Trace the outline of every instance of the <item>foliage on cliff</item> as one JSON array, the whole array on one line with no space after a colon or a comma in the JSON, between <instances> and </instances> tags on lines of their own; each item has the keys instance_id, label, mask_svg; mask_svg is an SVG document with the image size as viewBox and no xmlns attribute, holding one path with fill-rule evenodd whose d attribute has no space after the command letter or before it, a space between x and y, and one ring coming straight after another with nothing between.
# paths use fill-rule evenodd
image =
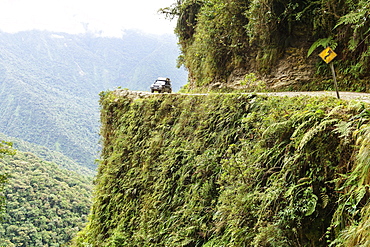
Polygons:
<instances>
[{"instance_id":1,"label":"foliage on cliff","mask_svg":"<svg viewBox=\"0 0 370 247\"><path fill-rule=\"evenodd\" d=\"M307 97L284 98L234 94L216 95L154 95L150 98L133 100L127 97L117 97L115 92L103 92L101 96L101 113L103 150L97 178L93 205L88 225L73 242L75 246L233 246L365 246L370 240L369 164L370 110L364 103L342 101L328 97L313 98Z\"/></svg>"},{"instance_id":2,"label":"foliage on cliff","mask_svg":"<svg viewBox=\"0 0 370 247\"><path fill-rule=\"evenodd\" d=\"M269 74L270 70L289 48L302 48L305 54L312 53L315 48L329 45L337 49L339 74L346 77L358 79L369 75L370 35L370 4L368 0L256 0L249 1L238 0L180 0L170 7L161 11L169 16L178 18L176 30L182 50L179 62L187 67L194 85L203 86L215 81L225 82L234 70L240 69L259 74ZM325 74L326 66L318 60L318 68L321 74ZM357 90L366 90L366 84L359 84ZM340 86L347 91L350 86L344 84ZM321 51L316 50L316 55Z\"/></svg>"},{"instance_id":3,"label":"foliage on cliff","mask_svg":"<svg viewBox=\"0 0 370 247\"><path fill-rule=\"evenodd\" d=\"M57 165L42 160L33 154L17 151L17 155L4 157L0 161L0 171L7 174L7 181L2 194L5 198L5 206L0 225L0 246L65 246L76 234L80 230L84 227L91 204L91 192L92 188L91 179L66 170L61 170Z\"/></svg>"}]
</instances>

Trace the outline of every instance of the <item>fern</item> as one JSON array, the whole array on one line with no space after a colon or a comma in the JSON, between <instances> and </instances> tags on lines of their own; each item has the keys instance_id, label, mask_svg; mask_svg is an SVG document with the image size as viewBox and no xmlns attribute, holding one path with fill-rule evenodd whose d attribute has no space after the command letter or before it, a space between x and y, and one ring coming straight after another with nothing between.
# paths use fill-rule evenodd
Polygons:
<instances>
[{"instance_id":1,"label":"fern","mask_svg":"<svg viewBox=\"0 0 370 247\"><path fill-rule=\"evenodd\" d=\"M359 174L359 184L370 184L370 125L365 125L365 127L359 132L360 136L359 136L357 141L357 145L359 145L359 152L357 158L358 165L356 167L354 171L355 174Z\"/></svg>"},{"instance_id":2,"label":"fern","mask_svg":"<svg viewBox=\"0 0 370 247\"><path fill-rule=\"evenodd\" d=\"M297 143L301 142L299 138L303 138L303 134L312 126L314 125L317 120L317 118L313 112L309 112L305 114L300 118L298 120L295 124L300 123L291 136L291 139ZM308 118L307 120L305 119Z\"/></svg>"},{"instance_id":3,"label":"fern","mask_svg":"<svg viewBox=\"0 0 370 247\"><path fill-rule=\"evenodd\" d=\"M302 150L317 134L327 129L328 126L331 126L339 120L335 119L329 119L331 120L326 120L315 126L306 133L299 144L299 150Z\"/></svg>"},{"instance_id":4,"label":"fern","mask_svg":"<svg viewBox=\"0 0 370 247\"><path fill-rule=\"evenodd\" d=\"M344 140L344 143L349 143L351 139L351 136L354 130L354 127L352 126L352 122L348 122L342 121L335 125L336 129L333 131L338 134L339 134L339 137Z\"/></svg>"},{"instance_id":5,"label":"fern","mask_svg":"<svg viewBox=\"0 0 370 247\"><path fill-rule=\"evenodd\" d=\"M366 194L369 187L368 185L364 186L360 186L356 194L356 205L357 207L362 200Z\"/></svg>"},{"instance_id":6,"label":"fern","mask_svg":"<svg viewBox=\"0 0 370 247\"><path fill-rule=\"evenodd\" d=\"M357 224L352 225L350 226L345 230L341 232L341 236L340 237L344 240L342 245L339 246L351 247L354 246L364 247L369 246L370 242L370 206L369 204L361 210L362 218L362 220Z\"/></svg>"},{"instance_id":7,"label":"fern","mask_svg":"<svg viewBox=\"0 0 370 247\"><path fill-rule=\"evenodd\" d=\"M359 22L362 17L363 13L359 12L352 12L340 18L337 25L333 28L336 28L341 25L354 24Z\"/></svg>"},{"instance_id":8,"label":"fern","mask_svg":"<svg viewBox=\"0 0 370 247\"><path fill-rule=\"evenodd\" d=\"M322 201L322 208L326 208L327 204L328 206L329 201L329 197L326 193L322 192L321 194L320 192L320 197Z\"/></svg>"},{"instance_id":9,"label":"fern","mask_svg":"<svg viewBox=\"0 0 370 247\"><path fill-rule=\"evenodd\" d=\"M310 198L308 198L306 206L305 216L309 216L313 214L315 212L318 199L318 197L314 194L312 193Z\"/></svg>"},{"instance_id":10,"label":"fern","mask_svg":"<svg viewBox=\"0 0 370 247\"><path fill-rule=\"evenodd\" d=\"M370 182L370 125L364 125L360 131L354 132L357 139L358 151L355 165L351 173L345 177L346 180L343 186L340 190L345 193L338 199L339 205L334 215L332 225L336 227L340 226L343 228L338 239L342 239L342 244L336 246L369 246L370 238L370 219L369 215L370 207L370 202L368 198L368 194ZM335 131L345 133L346 130L339 130L339 125ZM340 128L346 128L346 125L341 124Z\"/></svg>"},{"instance_id":11,"label":"fern","mask_svg":"<svg viewBox=\"0 0 370 247\"><path fill-rule=\"evenodd\" d=\"M333 37L329 36L331 37L319 39L312 44L308 51L307 56L308 58L318 47L323 46L321 47L325 48L329 46L333 49L335 49L337 45L337 44L333 39Z\"/></svg>"}]
</instances>

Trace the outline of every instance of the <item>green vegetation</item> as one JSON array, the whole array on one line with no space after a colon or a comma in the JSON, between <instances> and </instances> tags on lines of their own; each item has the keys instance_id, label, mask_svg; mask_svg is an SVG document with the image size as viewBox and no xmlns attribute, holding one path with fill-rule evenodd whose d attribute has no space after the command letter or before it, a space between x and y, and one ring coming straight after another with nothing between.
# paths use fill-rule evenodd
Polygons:
<instances>
[{"instance_id":1,"label":"green vegetation","mask_svg":"<svg viewBox=\"0 0 370 247\"><path fill-rule=\"evenodd\" d=\"M0 246L65 246L85 224L91 203L91 195L92 185L91 178L83 177L73 172L62 170L56 165L52 163L44 161L30 153L25 153L17 151L17 155L4 157L0 162L0 170L8 174L8 180L3 193L6 199L6 205L0 226Z\"/></svg>"},{"instance_id":2,"label":"green vegetation","mask_svg":"<svg viewBox=\"0 0 370 247\"><path fill-rule=\"evenodd\" d=\"M0 159L4 157L4 155L14 155L16 150L12 149L12 143L1 140L0 141ZM5 198L2 194L4 189L4 186L7 181L8 176L5 172L5 174L0 174L0 214L3 210L3 207L5 202Z\"/></svg>"},{"instance_id":3,"label":"green vegetation","mask_svg":"<svg viewBox=\"0 0 370 247\"><path fill-rule=\"evenodd\" d=\"M178 95L154 95L148 98L134 100L124 97L117 97L115 92L103 92L101 96L101 113L103 148L96 184L92 210L87 226L74 241L74 246L228 246L233 247L250 246L367 246L370 240L369 220L370 200L369 190L370 108L361 102L348 102L329 97L266 97L242 94Z\"/></svg>"},{"instance_id":4,"label":"green vegetation","mask_svg":"<svg viewBox=\"0 0 370 247\"><path fill-rule=\"evenodd\" d=\"M13 155L15 154L15 150L12 148L13 144L13 143L6 141L0 140L0 158L2 158L6 155Z\"/></svg>"},{"instance_id":5,"label":"green vegetation","mask_svg":"<svg viewBox=\"0 0 370 247\"><path fill-rule=\"evenodd\" d=\"M261 76L271 75L278 61L292 55L290 51L298 49L301 54L312 54L315 48L329 45L335 48L339 55L335 62L338 74L343 82L340 86L341 90L368 91L368 83L370 58L370 4L368 0L257 0L251 1L237 0L185 0L177 1L172 7L161 10L170 18L178 17L176 30L182 50L182 54L178 62L188 68L193 87L203 87L213 82L221 82L225 83L233 72L243 70L248 74L253 72ZM308 61L302 61L303 65L316 62L317 73L322 77L326 77L331 74L325 63L318 58ZM327 89L327 85L321 85L317 79L311 86L310 90L321 89ZM299 66L298 61L293 59L292 67Z\"/></svg>"},{"instance_id":6,"label":"green vegetation","mask_svg":"<svg viewBox=\"0 0 370 247\"><path fill-rule=\"evenodd\" d=\"M31 153L46 161L48 161L52 163L57 164L59 168L68 170L76 172L81 175L93 177L97 172L94 170L78 164L72 160L68 157L59 152L48 149L48 148L31 143L15 138L8 137L0 133L0 139L11 141L12 144L15 149L22 152Z\"/></svg>"}]
</instances>

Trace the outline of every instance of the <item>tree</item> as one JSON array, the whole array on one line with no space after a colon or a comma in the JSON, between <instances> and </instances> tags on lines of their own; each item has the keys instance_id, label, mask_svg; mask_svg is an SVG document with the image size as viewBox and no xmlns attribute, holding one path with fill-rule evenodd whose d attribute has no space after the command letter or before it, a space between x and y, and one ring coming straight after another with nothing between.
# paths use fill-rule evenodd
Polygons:
<instances>
[{"instance_id":1,"label":"tree","mask_svg":"<svg viewBox=\"0 0 370 247\"><path fill-rule=\"evenodd\" d=\"M15 153L15 151L12 147L12 143L1 140L0 143L0 159L4 157L4 155L14 155ZM8 176L7 174L0 174L0 193L3 193L2 192ZM5 200L4 196L3 196L0 194L0 213L3 209L3 207Z\"/></svg>"},{"instance_id":2,"label":"tree","mask_svg":"<svg viewBox=\"0 0 370 247\"><path fill-rule=\"evenodd\" d=\"M15 150L12 147L13 144L11 142L7 142L2 140L0 142L0 158L3 158L5 154L6 155L13 155L15 154Z\"/></svg>"}]
</instances>

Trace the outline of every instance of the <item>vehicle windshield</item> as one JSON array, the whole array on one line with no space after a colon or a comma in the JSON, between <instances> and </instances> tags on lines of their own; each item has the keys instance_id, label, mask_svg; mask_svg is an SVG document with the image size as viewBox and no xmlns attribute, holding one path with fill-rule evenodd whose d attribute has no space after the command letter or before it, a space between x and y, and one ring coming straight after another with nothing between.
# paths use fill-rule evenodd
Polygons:
<instances>
[{"instance_id":1,"label":"vehicle windshield","mask_svg":"<svg viewBox=\"0 0 370 247\"><path fill-rule=\"evenodd\" d=\"M155 84L161 85L165 85L165 81L156 81Z\"/></svg>"}]
</instances>

